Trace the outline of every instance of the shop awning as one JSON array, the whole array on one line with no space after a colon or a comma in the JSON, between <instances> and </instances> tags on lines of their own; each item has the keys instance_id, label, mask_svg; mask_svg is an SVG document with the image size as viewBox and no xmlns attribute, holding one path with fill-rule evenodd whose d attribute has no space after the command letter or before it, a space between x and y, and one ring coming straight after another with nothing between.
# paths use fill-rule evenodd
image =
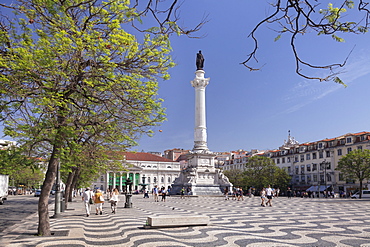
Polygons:
<instances>
[{"instance_id":1,"label":"shop awning","mask_svg":"<svg viewBox=\"0 0 370 247\"><path fill-rule=\"evenodd\" d=\"M310 191L317 192L318 190L318 186L311 186L311 187L306 190L306 191ZM326 191L324 190L328 188L331 186L320 185L319 188L320 193L322 191Z\"/></svg>"}]
</instances>

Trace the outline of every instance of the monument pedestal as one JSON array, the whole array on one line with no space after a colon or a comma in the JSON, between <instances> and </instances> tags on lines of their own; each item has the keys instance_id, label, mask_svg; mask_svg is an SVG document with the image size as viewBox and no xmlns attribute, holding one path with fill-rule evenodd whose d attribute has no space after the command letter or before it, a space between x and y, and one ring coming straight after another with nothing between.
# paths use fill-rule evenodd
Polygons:
<instances>
[{"instance_id":1,"label":"monument pedestal","mask_svg":"<svg viewBox=\"0 0 370 247\"><path fill-rule=\"evenodd\" d=\"M188 153L188 165L185 170L181 171L180 176L173 182L172 187L171 194L175 195L180 193L181 189L184 188L186 192L188 187L190 187L193 195L222 195L225 188L231 189L232 185L229 181L227 177L222 173L220 169L216 169L214 165L214 159L216 155L210 152L205 152L201 153Z\"/></svg>"}]
</instances>

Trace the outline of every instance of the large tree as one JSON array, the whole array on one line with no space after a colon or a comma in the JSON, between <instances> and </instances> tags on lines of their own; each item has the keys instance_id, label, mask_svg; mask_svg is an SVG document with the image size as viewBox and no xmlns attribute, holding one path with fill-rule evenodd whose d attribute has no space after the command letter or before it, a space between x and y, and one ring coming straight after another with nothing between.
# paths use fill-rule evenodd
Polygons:
<instances>
[{"instance_id":1,"label":"large tree","mask_svg":"<svg viewBox=\"0 0 370 247\"><path fill-rule=\"evenodd\" d=\"M291 178L284 169L280 168L275 164L273 160L267 157L261 156L254 156L249 159L245 166L244 171L236 170L225 171L225 175L229 178L231 183L235 186L239 187L243 187L245 189L252 187L256 188L258 191L264 187L271 185L272 187L279 188L284 190L291 183Z\"/></svg>"},{"instance_id":2,"label":"large tree","mask_svg":"<svg viewBox=\"0 0 370 247\"><path fill-rule=\"evenodd\" d=\"M365 179L370 179L370 150L366 149L365 150L359 149L350 152L341 158L338 163L336 169L342 173L345 178L353 180L358 180L360 184L360 198L362 197L363 181Z\"/></svg>"},{"instance_id":3,"label":"large tree","mask_svg":"<svg viewBox=\"0 0 370 247\"><path fill-rule=\"evenodd\" d=\"M184 32L171 20L173 7L163 11L158 7L159 1L149 1L142 12L137 9L138 5L130 6L128 0L109 0L105 1L85 0L68 0L64 1L46 0L20 0L11 6L0 5L12 9L16 15L13 19L9 16L2 16L0 28L0 105L1 119L5 125L5 133L28 147L31 152L48 159L48 166L38 206L39 223L38 228L38 235L47 236L51 235L48 211L48 197L56 176L57 168L60 161L72 160L65 155L84 153L84 145L92 139L99 140L97 149L111 149L115 146L124 149L134 144L140 135L153 133L149 127L157 125L164 120L164 112L161 106L162 100L157 97L158 78L169 79L167 70L174 65L169 54L170 50L169 35L173 32ZM136 36L127 31L137 32L133 23L140 21L149 13L153 14L159 25L142 31ZM160 21L156 13L164 14L164 20Z\"/></svg>"},{"instance_id":4,"label":"large tree","mask_svg":"<svg viewBox=\"0 0 370 247\"><path fill-rule=\"evenodd\" d=\"M290 182L290 177L284 169L278 167L272 159L267 157L261 156L254 156L247 160L246 169L244 173L244 178L248 187L254 187L259 190L271 184L271 187L285 189Z\"/></svg>"}]
</instances>

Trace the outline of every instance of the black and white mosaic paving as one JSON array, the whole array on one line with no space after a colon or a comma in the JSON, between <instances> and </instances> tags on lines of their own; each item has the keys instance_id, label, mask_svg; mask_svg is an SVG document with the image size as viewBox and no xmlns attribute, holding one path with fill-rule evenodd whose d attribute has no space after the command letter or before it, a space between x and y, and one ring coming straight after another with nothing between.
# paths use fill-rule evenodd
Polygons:
<instances>
[{"instance_id":1,"label":"black and white mosaic paving","mask_svg":"<svg viewBox=\"0 0 370 247\"><path fill-rule=\"evenodd\" d=\"M82 203L74 202L70 207L75 209L64 212L62 218L50 220L52 231L69 231L68 236L39 237L31 235L37 231L37 214L27 218L16 227L2 233L1 246L131 246L223 246L251 246L255 247L264 246L353 246L370 247L370 201L353 199L297 198L274 198L272 207L261 207L259 198L246 198L242 201L226 200L222 197L193 197L182 199L178 197L168 197L166 202L154 202L152 198L146 199L139 195L133 197L133 208L129 209L123 208L123 201L115 214L111 214L109 205L104 205L104 215L93 215L86 217ZM210 217L210 225L206 226L169 228L146 229L142 228L148 216L158 216L160 215L206 215Z\"/></svg>"}]
</instances>

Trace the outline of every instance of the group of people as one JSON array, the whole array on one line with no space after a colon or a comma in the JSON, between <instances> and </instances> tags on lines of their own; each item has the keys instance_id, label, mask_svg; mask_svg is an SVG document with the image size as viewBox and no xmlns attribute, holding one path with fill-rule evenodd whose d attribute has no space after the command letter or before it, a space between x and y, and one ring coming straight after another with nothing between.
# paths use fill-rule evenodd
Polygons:
<instances>
[{"instance_id":1,"label":"group of people","mask_svg":"<svg viewBox=\"0 0 370 247\"><path fill-rule=\"evenodd\" d=\"M231 193L229 192L229 190L227 186L224 190L225 200L229 200L230 199L229 197L229 193L230 195L231 194L232 198L232 200L238 200L236 201L244 200L244 193L242 188L240 187L234 188Z\"/></svg>"},{"instance_id":2,"label":"group of people","mask_svg":"<svg viewBox=\"0 0 370 247\"><path fill-rule=\"evenodd\" d=\"M166 197L169 193L170 190L170 186L167 191L163 185L160 189L156 184L152 190L153 197L155 202L159 202L159 196L161 196L161 201L165 202L166 201ZM149 198L149 196L148 194L144 192L144 198Z\"/></svg>"},{"instance_id":3,"label":"group of people","mask_svg":"<svg viewBox=\"0 0 370 247\"><path fill-rule=\"evenodd\" d=\"M192 194L192 190L191 187L187 187L186 190L183 186L182 189L180 191L180 198L183 199L185 198L185 193L188 197Z\"/></svg>"},{"instance_id":4,"label":"group of people","mask_svg":"<svg viewBox=\"0 0 370 247\"><path fill-rule=\"evenodd\" d=\"M272 206L272 201L273 197L278 197L280 190L278 189L274 190L276 189L271 188L271 187L269 184L267 188L262 188L261 193L260 191L261 201L261 206L265 207L266 206Z\"/></svg>"},{"instance_id":5,"label":"group of people","mask_svg":"<svg viewBox=\"0 0 370 247\"><path fill-rule=\"evenodd\" d=\"M95 194L88 186L83 193L82 196L82 201L83 201L85 205L86 215L88 218L90 215L90 208L93 203L95 205L96 215L102 215L103 211L103 204L105 200L102 191L98 188L95 192ZM116 214L117 204L119 200L118 194L119 196L119 192L117 188L115 188L111 191L107 191L108 198L111 205L111 209L113 214Z\"/></svg>"}]
</instances>

